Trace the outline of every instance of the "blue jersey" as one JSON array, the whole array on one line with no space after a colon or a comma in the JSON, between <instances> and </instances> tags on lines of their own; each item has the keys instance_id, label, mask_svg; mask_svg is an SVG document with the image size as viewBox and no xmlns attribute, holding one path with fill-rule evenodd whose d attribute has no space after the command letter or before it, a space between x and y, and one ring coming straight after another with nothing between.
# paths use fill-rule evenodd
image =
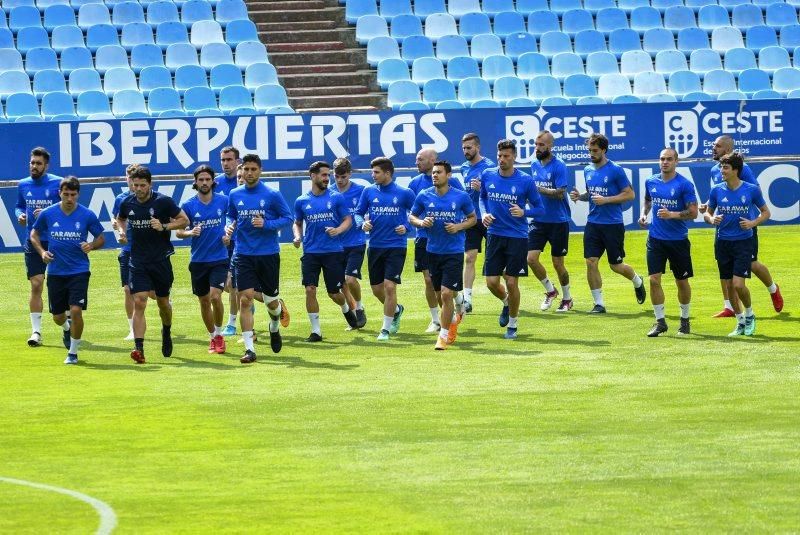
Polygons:
<instances>
[{"instance_id":1,"label":"blue jersey","mask_svg":"<svg viewBox=\"0 0 800 535\"><path fill-rule=\"evenodd\" d=\"M62 178L51 174L45 174L38 179L34 179L30 177L23 179L18 182L18 197L15 210L16 217L26 214L26 227L28 235L33 227L36 218L34 217L33 212L38 209L43 209L60 202L59 188ZM47 241L48 238L46 232L40 234L40 241Z\"/></svg>"},{"instance_id":2,"label":"blue jersey","mask_svg":"<svg viewBox=\"0 0 800 535\"><path fill-rule=\"evenodd\" d=\"M484 214L491 214L496 220L488 227L487 234L515 238L528 238L528 225L525 215L518 217L512 216L510 212L510 205L515 204L525 211L527 203L531 207L531 211L528 215L540 216L543 212L542 200L536 185L531 176L517 169L508 177L501 176L497 168L491 168L484 171L481 176L481 196Z\"/></svg>"},{"instance_id":3,"label":"blue jersey","mask_svg":"<svg viewBox=\"0 0 800 535\"><path fill-rule=\"evenodd\" d=\"M119 211L122 201L124 200L132 194L129 190L127 190L116 196L113 206L111 215L116 218L119 213ZM121 250L125 252L130 252L131 248L132 235L127 235L127 242L121 246Z\"/></svg>"},{"instance_id":4,"label":"blue jersey","mask_svg":"<svg viewBox=\"0 0 800 535\"><path fill-rule=\"evenodd\" d=\"M340 237L344 248L354 247L362 245L366 243L366 235L361 228L362 219L356 212L361 195L365 187L351 181L348 189L344 192L339 192L344 198L350 214L353 218L352 226L347 232ZM334 182L333 187L337 188ZM338 192L338 188L333 190Z\"/></svg>"},{"instance_id":5,"label":"blue jersey","mask_svg":"<svg viewBox=\"0 0 800 535\"><path fill-rule=\"evenodd\" d=\"M407 236L397 234L394 229L400 225L409 226L407 217L408 211L412 208L415 197L414 193L409 189L400 187L393 181L386 186L372 185L365 188L361 196L356 213L363 218L367 213L372 226L370 233L370 247L379 248L407 248Z\"/></svg>"},{"instance_id":6,"label":"blue jersey","mask_svg":"<svg viewBox=\"0 0 800 535\"><path fill-rule=\"evenodd\" d=\"M678 219L662 219L657 216L658 209L665 208L670 211L680 212L684 210L689 203L697 203L697 199L694 186L691 181L679 174L667 181L663 180L661 174L656 174L646 180L645 185L645 200L652 202L652 221L649 228L649 236L662 240L685 240L688 236L688 228L686 220Z\"/></svg>"},{"instance_id":7,"label":"blue jersey","mask_svg":"<svg viewBox=\"0 0 800 535\"><path fill-rule=\"evenodd\" d=\"M490 159L484 157L473 165L466 161L461 166L461 173L463 178L464 188L471 198L478 220L482 217L480 206L480 190L473 190L470 183L472 179L480 180L482 172L486 169L496 166Z\"/></svg>"},{"instance_id":8,"label":"blue jersey","mask_svg":"<svg viewBox=\"0 0 800 535\"><path fill-rule=\"evenodd\" d=\"M432 217L434 220L433 227L427 229L427 251L436 254L460 254L464 252L465 238L465 232L461 231L454 234L448 233L445 229L445 223L461 223L468 215L475 213L471 198L464 191L450 187L444 195L439 195L434 186L419 193L415 200L411 213L421 218Z\"/></svg>"},{"instance_id":9,"label":"blue jersey","mask_svg":"<svg viewBox=\"0 0 800 535\"><path fill-rule=\"evenodd\" d=\"M344 218L351 215L344 196L326 189L319 196L309 192L297 198L294 205L295 222L305 222L305 229L303 239L303 252L308 253L320 253L341 252L343 248L341 236L331 237L326 234L326 227L338 227Z\"/></svg>"},{"instance_id":10,"label":"blue jersey","mask_svg":"<svg viewBox=\"0 0 800 535\"><path fill-rule=\"evenodd\" d=\"M196 196L183 203L181 207L189 219L189 227L192 228L199 225L201 229L200 235L191 238L190 262L219 262L228 260L227 246L222 242L225 231L228 206L228 196L214 192L209 203L205 204Z\"/></svg>"},{"instance_id":11,"label":"blue jersey","mask_svg":"<svg viewBox=\"0 0 800 535\"><path fill-rule=\"evenodd\" d=\"M141 204L134 195L127 196L121 203L119 210L119 217L127 220L127 236L131 236L131 264L142 264L162 261L174 253L174 248L171 242L171 233L153 229L151 225L151 218L156 217L162 224L168 224L171 218L178 217L180 209L171 197L153 191L149 199Z\"/></svg>"},{"instance_id":12,"label":"blue jersey","mask_svg":"<svg viewBox=\"0 0 800 535\"><path fill-rule=\"evenodd\" d=\"M411 189L415 196L419 195L423 191L433 187L432 175L419 174L410 181L408 188ZM458 179L450 178L449 183L450 187L463 191L464 187ZM421 228L416 228L416 238L427 238L427 229Z\"/></svg>"},{"instance_id":13,"label":"blue jersey","mask_svg":"<svg viewBox=\"0 0 800 535\"><path fill-rule=\"evenodd\" d=\"M712 188L708 204L709 210L713 211L715 215L722 215L723 219L717 229L717 239L734 241L746 239L752 237L753 233L752 229L745 230L740 227L740 218L750 219L750 214L753 207L760 208L766 204L759 187L748 183L743 182L736 190L730 190L725 182Z\"/></svg>"},{"instance_id":14,"label":"blue jersey","mask_svg":"<svg viewBox=\"0 0 800 535\"><path fill-rule=\"evenodd\" d=\"M544 215L536 218L537 223L561 223L570 221L571 212L567 196L567 190L569 186L567 166L560 158L554 156L547 164L543 165L537 160L531 165L531 174L538 187L554 189L565 188L561 200L542 195L542 201L544 209Z\"/></svg>"},{"instance_id":15,"label":"blue jersey","mask_svg":"<svg viewBox=\"0 0 800 535\"><path fill-rule=\"evenodd\" d=\"M280 246L278 240L278 230L292 223L292 214L282 194L259 181L255 186L250 187L246 185L240 186L232 190L229 197L228 220L236 222L236 240L235 253L253 256L276 254L280 252ZM255 215L264 217L264 228L257 228L252 225L252 219Z\"/></svg>"},{"instance_id":16,"label":"blue jersey","mask_svg":"<svg viewBox=\"0 0 800 535\"><path fill-rule=\"evenodd\" d=\"M751 168L747 164L743 164L743 168L739 174L739 178L744 182L758 186L759 185L755 176ZM720 169L720 164L718 163L710 170L711 180L711 186L712 188L724 182ZM750 217L757 217L760 211L756 210L750 212Z\"/></svg>"},{"instance_id":17,"label":"blue jersey","mask_svg":"<svg viewBox=\"0 0 800 535\"><path fill-rule=\"evenodd\" d=\"M591 195L595 193L605 197L615 196L631 185L623 169L612 161L609 161L597 170L593 165L588 165L584 170L587 191L589 195L589 208L588 222L599 224L616 224L623 223L623 211L622 204L616 203L598 206L591 199Z\"/></svg>"},{"instance_id":18,"label":"blue jersey","mask_svg":"<svg viewBox=\"0 0 800 535\"><path fill-rule=\"evenodd\" d=\"M214 180L217 186L214 189L215 193L222 194L228 197L232 190L239 186L237 177L235 174L232 178L223 173L216 176Z\"/></svg>"},{"instance_id":19,"label":"blue jersey","mask_svg":"<svg viewBox=\"0 0 800 535\"><path fill-rule=\"evenodd\" d=\"M81 249L81 243L86 242L89 233L96 237L105 232L97 216L90 209L78 204L71 214L66 214L59 203L42 210L33 227L41 235L49 235L47 250L53 254L53 260L48 264L47 271L48 275L58 275L63 276L89 272L90 268L88 255Z\"/></svg>"}]
</instances>

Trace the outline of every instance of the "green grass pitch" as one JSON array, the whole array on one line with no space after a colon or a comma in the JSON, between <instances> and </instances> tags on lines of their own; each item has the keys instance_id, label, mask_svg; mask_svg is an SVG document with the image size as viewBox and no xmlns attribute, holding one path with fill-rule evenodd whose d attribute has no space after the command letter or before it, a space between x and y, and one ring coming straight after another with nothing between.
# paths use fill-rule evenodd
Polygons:
<instances>
[{"instance_id":1,"label":"green grass pitch","mask_svg":"<svg viewBox=\"0 0 800 535\"><path fill-rule=\"evenodd\" d=\"M786 226L761 229L761 256L781 286L787 307L777 315L761 282L749 281L759 325L753 338L728 339L734 320L710 318L722 306L710 230L692 230L695 270L691 338L676 338L678 304L671 274L664 277L670 333L656 340L644 337L653 321L650 303L636 305L631 283L611 273L603 259L604 294L609 315L587 316L591 303L578 235L573 235L568 260L576 309L568 315L538 312L543 289L532 277L524 281L519 340L505 341L497 324L499 304L477 279L474 314L467 316L456 345L443 353L433 351L434 336L422 333L429 320L420 277L412 272L410 254L399 298L406 308L399 334L388 344L375 343L380 314L376 299L364 292L369 321L364 332L345 332L345 321L331 301L321 299L324 342L312 346L301 341L309 332L299 273L299 251L283 247L282 292L293 314L281 354L272 355L265 335L257 346L260 361L249 367L237 362L243 348L230 338L228 355L209 355L196 299L190 293L187 249L175 254L174 320L175 356L160 358L156 306L148 310L147 365L137 366L130 360L115 251L92 253L93 273L80 366L65 366L58 328L44 316L44 348L28 349L27 287L21 255L0 255L4 308L0 345L0 475L76 490L108 503L118 515L117 533L328 532L715 531L797 531L800 527L800 306L800 228ZM99 519L91 507L70 497L0 482L0 533L91 533ZM629 232L627 261L645 275L643 232ZM266 314L262 304L257 311L257 329L264 332Z\"/></svg>"}]
</instances>

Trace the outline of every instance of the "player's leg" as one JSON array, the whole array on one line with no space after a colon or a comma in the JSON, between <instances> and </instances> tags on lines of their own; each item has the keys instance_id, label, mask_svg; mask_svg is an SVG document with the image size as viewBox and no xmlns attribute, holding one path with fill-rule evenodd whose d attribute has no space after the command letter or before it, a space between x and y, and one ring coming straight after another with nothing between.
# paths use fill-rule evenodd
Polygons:
<instances>
[{"instance_id":1,"label":"player's leg","mask_svg":"<svg viewBox=\"0 0 800 535\"><path fill-rule=\"evenodd\" d=\"M346 260L343 252L341 253L329 253L322 256L322 272L327 293L330 299L339 306L350 330L358 327L358 319L355 310L351 308L350 304L346 296L342 291L346 285L345 283L344 268L346 264Z\"/></svg>"},{"instance_id":2,"label":"player's leg","mask_svg":"<svg viewBox=\"0 0 800 535\"><path fill-rule=\"evenodd\" d=\"M232 336L236 334L236 325L238 317L239 304L238 291L237 293L233 267L232 267L227 276L225 291L228 292L229 308L228 321L222 332L223 336Z\"/></svg>"},{"instance_id":3,"label":"player's leg","mask_svg":"<svg viewBox=\"0 0 800 535\"><path fill-rule=\"evenodd\" d=\"M781 312L783 308L784 302L779 286L775 282L767 266L758 260L759 244L758 226L753 229L753 250L751 267L751 271L764 285L769 291L774 310L777 312Z\"/></svg>"},{"instance_id":4,"label":"player's leg","mask_svg":"<svg viewBox=\"0 0 800 535\"><path fill-rule=\"evenodd\" d=\"M218 354L224 353L226 349L225 341L222 335L222 326L224 318L223 288L212 286L209 292L209 296L213 326L213 332L211 338L213 345L214 352Z\"/></svg>"},{"instance_id":5,"label":"player's leg","mask_svg":"<svg viewBox=\"0 0 800 535\"><path fill-rule=\"evenodd\" d=\"M584 257L586 264L587 271L586 272L587 282L593 298L594 306L589 313L606 313L602 292L602 278L599 269L599 260L605 252L604 242L597 224L591 223L587 223L584 230L583 239Z\"/></svg>"},{"instance_id":6,"label":"player's leg","mask_svg":"<svg viewBox=\"0 0 800 535\"><path fill-rule=\"evenodd\" d=\"M561 288L562 298L556 312L568 312L573 307L573 301L571 295L569 274L566 268L564 259L568 253L569 245L569 223L566 222L558 224L553 224L550 237L551 249L551 262L558 277Z\"/></svg>"},{"instance_id":7,"label":"player's leg","mask_svg":"<svg viewBox=\"0 0 800 535\"><path fill-rule=\"evenodd\" d=\"M82 338L82 334L84 330L84 326L83 311L88 307L88 289L90 273L79 274L68 277L68 285L69 296L68 298L70 315L67 323L71 326L69 327L68 354L64 364L77 364L78 360L78 353Z\"/></svg>"},{"instance_id":8,"label":"player's leg","mask_svg":"<svg viewBox=\"0 0 800 535\"><path fill-rule=\"evenodd\" d=\"M388 331L390 334L393 328L394 319L399 310L397 292L397 286L392 280L385 280L383 284L384 302L384 328L388 319Z\"/></svg>"},{"instance_id":9,"label":"player's leg","mask_svg":"<svg viewBox=\"0 0 800 535\"><path fill-rule=\"evenodd\" d=\"M505 284L508 297L509 312L508 326L505 336L506 339L515 339L518 325L518 319L521 300L519 281L519 277L528 277L527 251L528 247L528 238L510 238L506 240L506 253Z\"/></svg>"},{"instance_id":10,"label":"player's leg","mask_svg":"<svg viewBox=\"0 0 800 535\"><path fill-rule=\"evenodd\" d=\"M549 240L550 225L544 224L532 224L528 236L528 244L527 263L543 287L545 292L545 296L540 306L540 310L544 311L549 309L554 301L558 296L558 292L548 277L546 269L540 261L540 256Z\"/></svg>"},{"instance_id":11,"label":"player's leg","mask_svg":"<svg viewBox=\"0 0 800 535\"><path fill-rule=\"evenodd\" d=\"M26 275L30 283L29 308L31 327L31 335L28 341L28 346L35 347L41 345L41 327L43 308L44 307L42 296L44 285L46 265L39 254L35 250L29 240L26 240L24 251L24 258L26 269ZM47 245L43 243L44 248L47 249Z\"/></svg>"},{"instance_id":12,"label":"player's leg","mask_svg":"<svg viewBox=\"0 0 800 535\"><path fill-rule=\"evenodd\" d=\"M435 346L435 349L440 350L446 349L449 342L450 329L453 327L455 311L454 294L449 288L439 285L440 291L436 293L442 303L440 319L440 328Z\"/></svg>"},{"instance_id":13,"label":"player's leg","mask_svg":"<svg viewBox=\"0 0 800 535\"><path fill-rule=\"evenodd\" d=\"M304 287L305 293L305 306L311 327L311 334L304 340L307 342L318 342L322 340L321 329L319 318L319 304L317 298L317 288L319 284L319 277L322 266L320 260L322 255L310 253L302 254L301 261L301 282Z\"/></svg>"},{"instance_id":14,"label":"player's leg","mask_svg":"<svg viewBox=\"0 0 800 535\"><path fill-rule=\"evenodd\" d=\"M273 352L278 354L282 347L282 338L280 332L280 325L288 326L289 322L288 310L285 310L285 305L279 296L280 264L280 254L258 256L258 268L256 272L258 279L258 284L267 308L269 319L270 344Z\"/></svg>"},{"instance_id":15,"label":"player's leg","mask_svg":"<svg viewBox=\"0 0 800 535\"><path fill-rule=\"evenodd\" d=\"M69 348L70 332L71 327L68 314L70 307L70 290L69 283L70 277L66 276L52 275L46 279L48 294L48 307L55 323L62 327L62 340L65 348Z\"/></svg>"},{"instance_id":16,"label":"player's leg","mask_svg":"<svg viewBox=\"0 0 800 535\"><path fill-rule=\"evenodd\" d=\"M402 280L402 273L405 265L405 261L407 252L406 248L392 248L386 250L384 266L384 290L385 294L384 311L385 317L391 314L392 318L389 330L390 335L399 332L400 321L404 311L403 305L399 303L398 288ZM427 255L425 261L427 265Z\"/></svg>"},{"instance_id":17,"label":"player's leg","mask_svg":"<svg viewBox=\"0 0 800 535\"><path fill-rule=\"evenodd\" d=\"M466 251L465 250L464 265L465 263L463 276L464 282L464 291L465 309L467 313L472 312L473 305L472 302L472 293L475 277L476 279L476 262L479 251L479 248L473 248Z\"/></svg>"},{"instance_id":18,"label":"player's leg","mask_svg":"<svg viewBox=\"0 0 800 535\"><path fill-rule=\"evenodd\" d=\"M750 292L746 284L747 279L751 276L751 267L755 241L752 237L745 240L739 240L732 242L734 255L733 270L733 276L731 282L731 286L732 292L735 292L741 302L744 316L744 334L748 336L754 334L756 319L753 311Z\"/></svg>"},{"instance_id":19,"label":"player's leg","mask_svg":"<svg viewBox=\"0 0 800 535\"><path fill-rule=\"evenodd\" d=\"M680 309L680 325L677 335L686 335L690 334L690 316L691 288L689 280L693 275L693 266L691 256L691 245L688 238L684 240L667 242L670 248L669 255L669 259L670 267L676 282L678 301Z\"/></svg>"},{"instance_id":20,"label":"player's leg","mask_svg":"<svg viewBox=\"0 0 800 535\"><path fill-rule=\"evenodd\" d=\"M632 267L624 262L625 255L624 244L625 229L623 224L616 224L614 225L603 225L603 232L606 249L610 266L614 272L623 276L632 282L634 288L636 300L639 304L643 304L646 298L646 290L643 283L643 279L638 275Z\"/></svg>"},{"instance_id":21,"label":"player's leg","mask_svg":"<svg viewBox=\"0 0 800 535\"><path fill-rule=\"evenodd\" d=\"M154 291L161 321L162 353L163 357L171 357L173 350L173 343L171 337L172 315L173 317L172 303L170 297L171 288L174 280L173 272L171 263L168 258L156 264L149 267L154 284Z\"/></svg>"},{"instance_id":22,"label":"player's leg","mask_svg":"<svg viewBox=\"0 0 800 535\"><path fill-rule=\"evenodd\" d=\"M414 246L414 266L415 272L422 273L424 285L426 301L429 309L431 319L425 333L437 332L439 331L438 308L438 303L435 290L431 280L429 269L429 254L427 250L427 238L416 238Z\"/></svg>"},{"instance_id":23,"label":"player's leg","mask_svg":"<svg viewBox=\"0 0 800 535\"><path fill-rule=\"evenodd\" d=\"M648 236L646 244L646 258L649 276L650 296L655 318L655 322L650 330L647 334L648 337L657 337L663 333L667 332L668 328L665 317L665 297L662 285L662 275L665 271L668 257L664 242Z\"/></svg>"},{"instance_id":24,"label":"player's leg","mask_svg":"<svg viewBox=\"0 0 800 535\"><path fill-rule=\"evenodd\" d=\"M190 263L189 268L192 288L192 292L198 299L200 309L201 317L209 337L209 353L215 352L214 337L215 336L213 311L210 292L211 288L210 279L210 271L209 266L205 263Z\"/></svg>"}]
</instances>

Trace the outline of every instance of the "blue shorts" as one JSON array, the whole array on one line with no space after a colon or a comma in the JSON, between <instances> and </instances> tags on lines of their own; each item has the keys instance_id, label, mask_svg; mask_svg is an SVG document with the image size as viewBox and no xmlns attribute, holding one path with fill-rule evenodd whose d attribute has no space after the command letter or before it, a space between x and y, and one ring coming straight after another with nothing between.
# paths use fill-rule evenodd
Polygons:
<instances>
[{"instance_id":1,"label":"blue shorts","mask_svg":"<svg viewBox=\"0 0 800 535\"><path fill-rule=\"evenodd\" d=\"M427 245L428 241L427 238L416 238L414 244L414 268L415 272L421 272L429 269Z\"/></svg>"},{"instance_id":2,"label":"blue shorts","mask_svg":"<svg viewBox=\"0 0 800 535\"><path fill-rule=\"evenodd\" d=\"M86 310L88 303L88 288L90 273L86 272L72 275L49 275L47 279L48 301L50 313L54 315L61 314L69 310L73 306L79 306L82 310Z\"/></svg>"},{"instance_id":3,"label":"blue shorts","mask_svg":"<svg viewBox=\"0 0 800 535\"><path fill-rule=\"evenodd\" d=\"M361 271L366 250L366 244L345 248L344 251L346 265L345 270L345 275L354 277L358 279L362 277Z\"/></svg>"},{"instance_id":4,"label":"blue shorts","mask_svg":"<svg viewBox=\"0 0 800 535\"><path fill-rule=\"evenodd\" d=\"M646 246L648 271L649 275L660 273L665 273L667 260L669 262L670 268L676 280L682 280L693 277L693 269L691 255L691 245L688 239L680 240L662 240L652 237L648 237Z\"/></svg>"},{"instance_id":5,"label":"blue shorts","mask_svg":"<svg viewBox=\"0 0 800 535\"><path fill-rule=\"evenodd\" d=\"M438 254L429 252L429 268L433 286L435 291L440 291L441 288L446 287L456 292L461 291L463 287L463 275L464 255L460 253L458 254Z\"/></svg>"},{"instance_id":6,"label":"blue shorts","mask_svg":"<svg viewBox=\"0 0 800 535\"><path fill-rule=\"evenodd\" d=\"M584 258L600 258L605 251L608 256L608 261L610 265L614 265L622 263L625 257L624 244L625 229L624 224L607 224L587 223L584 230Z\"/></svg>"},{"instance_id":7,"label":"blue shorts","mask_svg":"<svg viewBox=\"0 0 800 535\"><path fill-rule=\"evenodd\" d=\"M46 271L46 265L28 238L25 243L24 250L24 258L26 269L27 278L29 279L38 275L44 275ZM45 252L48 248L48 242L40 242Z\"/></svg>"},{"instance_id":8,"label":"blue shorts","mask_svg":"<svg viewBox=\"0 0 800 535\"><path fill-rule=\"evenodd\" d=\"M194 295L201 297L209 294L211 287L218 288L221 292L224 288L227 280L229 262L224 260L216 262L189 262L189 269L191 276L192 291Z\"/></svg>"},{"instance_id":9,"label":"blue shorts","mask_svg":"<svg viewBox=\"0 0 800 535\"><path fill-rule=\"evenodd\" d=\"M506 275L512 277L524 277L528 276L527 252L528 238L514 238L489 234L487 238L487 246L483 269L483 275L487 277Z\"/></svg>"},{"instance_id":10,"label":"blue shorts","mask_svg":"<svg viewBox=\"0 0 800 535\"><path fill-rule=\"evenodd\" d=\"M397 284L401 283L402 272L404 267L407 249L403 248L376 248L370 247L367 252L368 260L368 268L370 285L377 285L382 284L386 279Z\"/></svg>"},{"instance_id":11,"label":"blue shorts","mask_svg":"<svg viewBox=\"0 0 800 535\"><path fill-rule=\"evenodd\" d=\"M130 269L129 265L130 257L130 251L121 250L118 257L121 284L123 287L129 285L130 273Z\"/></svg>"},{"instance_id":12,"label":"blue shorts","mask_svg":"<svg viewBox=\"0 0 800 535\"><path fill-rule=\"evenodd\" d=\"M345 260L344 253L338 252L331 253L306 253L301 256L302 285L306 287L310 286L319 287L319 273L322 272L327 293L332 294L339 293L344 285L345 269Z\"/></svg>"},{"instance_id":13,"label":"blue shorts","mask_svg":"<svg viewBox=\"0 0 800 535\"><path fill-rule=\"evenodd\" d=\"M717 262L720 275L720 279L725 280L730 279L734 276L745 278L750 278L751 274L751 267L754 244L753 237L741 240L725 240L717 239L715 242L715 257Z\"/></svg>"},{"instance_id":14,"label":"blue shorts","mask_svg":"<svg viewBox=\"0 0 800 535\"><path fill-rule=\"evenodd\" d=\"M236 254L236 287L238 291L253 289L257 291L261 291L266 297L277 297L279 293L280 259L280 255L276 253L271 255L248 255Z\"/></svg>"},{"instance_id":15,"label":"blue shorts","mask_svg":"<svg viewBox=\"0 0 800 535\"><path fill-rule=\"evenodd\" d=\"M129 287L132 294L154 291L157 297L168 297L170 293L172 284L174 280L174 275L169 257L159 262L144 263L140 266L135 265L134 261L131 257L130 263L129 278Z\"/></svg>"},{"instance_id":16,"label":"blue shorts","mask_svg":"<svg viewBox=\"0 0 800 535\"><path fill-rule=\"evenodd\" d=\"M476 250L480 253L482 250L482 244L487 235L487 231L480 218L479 217L475 225L465 230L465 251Z\"/></svg>"},{"instance_id":17,"label":"blue shorts","mask_svg":"<svg viewBox=\"0 0 800 535\"><path fill-rule=\"evenodd\" d=\"M528 251L544 251L545 246L549 243L551 247L551 257L562 257L567 255L569 244L569 222L551 223L540 223L532 222L529 224Z\"/></svg>"}]
</instances>

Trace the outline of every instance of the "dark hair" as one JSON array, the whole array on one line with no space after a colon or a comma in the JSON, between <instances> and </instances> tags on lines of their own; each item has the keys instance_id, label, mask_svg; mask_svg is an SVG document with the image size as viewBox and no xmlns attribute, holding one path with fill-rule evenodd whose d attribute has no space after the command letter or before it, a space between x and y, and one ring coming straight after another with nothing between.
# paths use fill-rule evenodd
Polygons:
<instances>
[{"instance_id":1,"label":"dark hair","mask_svg":"<svg viewBox=\"0 0 800 535\"><path fill-rule=\"evenodd\" d=\"M35 147L30 153L31 157L35 156L44 158L45 163L49 163L50 159L50 154L45 148L41 147Z\"/></svg>"},{"instance_id":2,"label":"dark hair","mask_svg":"<svg viewBox=\"0 0 800 535\"><path fill-rule=\"evenodd\" d=\"M150 184L152 180L152 175L149 169L145 166L139 165L136 169L132 171L131 175L131 179L135 180L136 179L141 179L145 180Z\"/></svg>"},{"instance_id":3,"label":"dark hair","mask_svg":"<svg viewBox=\"0 0 800 535\"><path fill-rule=\"evenodd\" d=\"M452 167L450 163L448 161L444 160L437 160L433 165L434 167L439 166L443 167L445 169L446 173L451 173L452 171Z\"/></svg>"},{"instance_id":4,"label":"dark hair","mask_svg":"<svg viewBox=\"0 0 800 535\"><path fill-rule=\"evenodd\" d=\"M588 146L598 146L601 150L606 151L608 150L609 142L606 136L602 134L598 133L593 133L588 137L586 142Z\"/></svg>"},{"instance_id":5,"label":"dark hair","mask_svg":"<svg viewBox=\"0 0 800 535\"><path fill-rule=\"evenodd\" d=\"M733 169L737 171L737 175L741 175L742 169L743 171L744 160L740 154L735 152L722 156L719 161L720 166L725 165L729 165Z\"/></svg>"},{"instance_id":6,"label":"dark hair","mask_svg":"<svg viewBox=\"0 0 800 535\"><path fill-rule=\"evenodd\" d=\"M389 158L385 157L379 157L372 160L370 164L371 168L378 167L383 171L387 172L391 175L393 175L395 169L393 163Z\"/></svg>"},{"instance_id":7,"label":"dark hair","mask_svg":"<svg viewBox=\"0 0 800 535\"><path fill-rule=\"evenodd\" d=\"M262 161L260 157L256 154L252 153L247 153L242 159L242 164L251 163L256 163L260 169L262 166Z\"/></svg>"},{"instance_id":8,"label":"dark hair","mask_svg":"<svg viewBox=\"0 0 800 535\"><path fill-rule=\"evenodd\" d=\"M207 164L201 164L193 171L194 181L195 181L192 186L193 189L198 190L197 186L196 181L200 173L205 173L209 174L212 179L212 183L211 187L213 191L217 186L216 181L213 180L215 173L212 167Z\"/></svg>"},{"instance_id":9,"label":"dark hair","mask_svg":"<svg viewBox=\"0 0 800 535\"><path fill-rule=\"evenodd\" d=\"M126 176L130 178L133 174L139 167L139 164L131 164L126 167Z\"/></svg>"},{"instance_id":10,"label":"dark hair","mask_svg":"<svg viewBox=\"0 0 800 535\"><path fill-rule=\"evenodd\" d=\"M475 133L470 132L463 135L461 142L474 141L477 143L476 144L480 145L480 141L479 136Z\"/></svg>"},{"instance_id":11,"label":"dark hair","mask_svg":"<svg viewBox=\"0 0 800 535\"><path fill-rule=\"evenodd\" d=\"M348 158L337 158L333 163L334 174L344 174L352 172L352 165Z\"/></svg>"},{"instance_id":12,"label":"dark hair","mask_svg":"<svg viewBox=\"0 0 800 535\"><path fill-rule=\"evenodd\" d=\"M73 191L80 191L80 183L77 177L71 175L63 178L60 183L59 187L59 191L63 191L65 189Z\"/></svg>"},{"instance_id":13,"label":"dark hair","mask_svg":"<svg viewBox=\"0 0 800 535\"><path fill-rule=\"evenodd\" d=\"M497 151L506 150L512 150L512 152L516 154L516 141L509 139L501 139L497 145Z\"/></svg>"},{"instance_id":14,"label":"dark hair","mask_svg":"<svg viewBox=\"0 0 800 535\"><path fill-rule=\"evenodd\" d=\"M321 169L326 168L330 169L331 165L325 161L315 161L310 165L309 170L309 174L317 174L321 172Z\"/></svg>"},{"instance_id":15,"label":"dark hair","mask_svg":"<svg viewBox=\"0 0 800 535\"><path fill-rule=\"evenodd\" d=\"M224 153L225 152L233 152L235 156L236 159L239 159L240 153L239 149L233 146L225 146L220 150L220 154Z\"/></svg>"}]
</instances>

